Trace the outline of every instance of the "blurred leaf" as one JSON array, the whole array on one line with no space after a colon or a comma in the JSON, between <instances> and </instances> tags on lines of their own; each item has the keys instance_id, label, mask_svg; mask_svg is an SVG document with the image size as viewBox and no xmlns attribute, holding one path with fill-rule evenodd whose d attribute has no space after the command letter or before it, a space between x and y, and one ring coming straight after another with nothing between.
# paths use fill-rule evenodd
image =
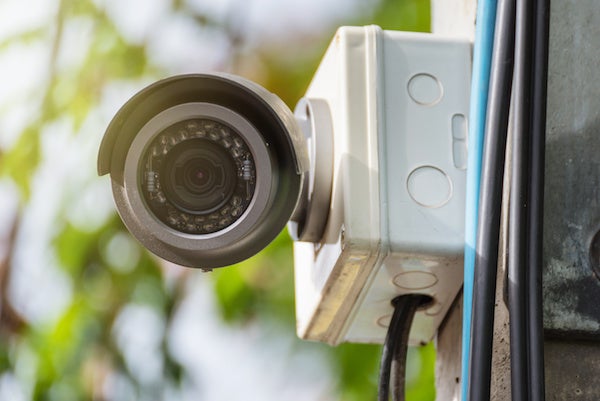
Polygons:
<instances>
[{"instance_id":1,"label":"blurred leaf","mask_svg":"<svg viewBox=\"0 0 600 401\"><path fill-rule=\"evenodd\" d=\"M221 312L222 317L227 321L236 321L246 319L252 315L252 311L256 300L255 294L245 281L240 273L240 267L231 267L226 270L220 271L215 281L215 292Z\"/></svg>"},{"instance_id":2,"label":"blurred leaf","mask_svg":"<svg viewBox=\"0 0 600 401\"><path fill-rule=\"evenodd\" d=\"M94 318L94 314L89 310L84 300L80 299L74 301L66 312L54 327L45 329L41 328L33 329L30 339L38 357L37 382L34 392L34 399L56 399L56 396L52 396L52 388L58 384L68 380L71 391L80 392L79 371L85 352L89 346L97 341L100 327Z\"/></svg>"},{"instance_id":3,"label":"blurred leaf","mask_svg":"<svg viewBox=\"0 0 600 401\"><path fill-rule=\"evenodd\" d=\"M61 266L65 268L72 274L78 273L81 268L87 264L90 257L90 252L98 247L99 237L98 232L86 232L78 229L70 224L66 224L64 228L55 239L55 247Z\"/></svg>"},{"instance_id":4,"label":"blurred leaf","mask_svg":"<svg viewBox=\"0 0 600 401\"><path fill-rule=\"evenodd\" d=\"M414 380L407 380L406 389L406 401L434 401L436 396L435 387L435 376L434 368L436 353L433 341L425 346L409 348L409 355L408 357L409 369L418 367L417 371L408 372L407 376L412 376ZM409 363L413 360L412 364Z\"/></svg>"},{"instance_id":5,"label":"blurred leaf","mask_svg":"<svg viewBox=\"0 0 600 401\"><path fill-rule=\"evenodd\" d=\"M373 22L385 29L396 30L419 32L430 32L430 17L431 11L430 0L382 0L380 6L372 18Z\"/></svg>"},{"instance_id":6,"label":"blurred leaf","mask_svg":"<svg viewBox=\"0 0 600 401\"><path fill-rule=\"evenodd\" d=\"M338 373L339 380L338 387L343 401L375 401L377 396L377 391L378 369L381 350L381 346L377 345L363 344L354 344L349 343L339 345L331 350L334 366Z\"/></svg>"},{"instance_id":7,"label":"blurred leaf","mask_svg":"<svg viewBox=\"0 0 600 401\"><path fill-rule=\"evenodd\" d=\"M42 38L47 34L47 30L44 28L39 28L20 33L9 37L0 41L0 52L15 44L26 44L30 43L35 42Z\"/></svg>"},{"instance_id":8,"label":"blurred leaf","mask_svg":"<svg viewBox=\"0 0 600 401\"><path fill-rule=\"evenodd\" d=\"M65 17L88 16L93 16L97 18L102 17L103 13L99 9L94 1L70 0L62 0L63 13L65 14Z\"/></svg>"},{"instance_id":9,"label":"blurred leaf","mask_svg":"<svg viewBox=\"0 0 600 401\"><path fill-rule=\"evenodd\" d=\"M307 38L304 46L312 50L302 52L302 55L287 59L281 56L285 50L278 47L271 48L267 48L261 52L260 57L265 74L261 85L275 93L293 110L295 105L305 92L314 74L314 67L318 64L328 45L330 38L320 39Z\"/></svg>"},{"instance_id":10,"label":"blurred leaf","mask_svg":"<svg viewBox=\"0 0 600 401\"><path fill-rule=\"evenodd\" d=\"M224 319L228 321L246 321L259 314L274 320L293 322L294 310L292 257L289 236L284 232L277 237L267 248L257 255L237 265L227 268L216 270L212 273L215 287L215 294Z\"/></svg>"},{"instance_id":11,"label":"blurred leaf","mask_svg":"<svg viewBox=\"0 0 600 401\"><path fill-rule=\"evenodd\" d=\"M40 159L39 126L35 124L27 127L19 137L15 144L6 152L2 154L2 158L0 158L0 176L8 176L17 184L23 199L28 199L31 191L31 182L32 178Z\"/></svg>"}]
</instances>

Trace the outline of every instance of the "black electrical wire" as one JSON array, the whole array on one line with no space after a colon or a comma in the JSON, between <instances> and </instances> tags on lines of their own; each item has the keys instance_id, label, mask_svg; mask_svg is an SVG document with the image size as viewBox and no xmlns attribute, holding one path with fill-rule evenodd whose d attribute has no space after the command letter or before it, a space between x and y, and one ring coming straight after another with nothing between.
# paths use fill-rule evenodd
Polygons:
<instances>
[{"instance_id":1,"label":"black electrical wire","mask_svg":"<svg viewBox=\"0 0 600 401\"><path fill-rule=\"evenodd\" d=\"M492 58L489 93L482 165L482 170L475 267L469 374L468 400L473 401L488 400L490 396L491 366L496 275L497 271L498 249L502 198L503 176L513 72L515 25L515 0L498 0L494 41L494 52Z\"/></svg>"},{"instance_id":2,"label":"black electrical wire","mask_svg":"<svg viewBox=\"0 0 600 401\"><path fill-rule=\"evenodd\" d=\"M380 365L380 371L378 387L378 401L389 401L389 396L391 369L393 354L399 334L403 327L404 310L408 300L406 297L398 297L393 300L392 303L394 310L382 349L382 353Z\"/></svg>"},{"instance_id":3,"label":"black electrical wire","mask_svg":"<svg viewBox=\"0 0 600 401\"><path fill-rule=\"evenodd\" d=\"M528 308L529 324L529 370L530 395L529 400L534 401L545 401L544 351L542 291L543 216L544 196L544 181L547 91L548 61L549 29L550 0L537 0L535 6L534 48L533 55L531 145L530 168L530 183L529 202L530 206L529 225L529 262L527 291L529 296Z\"/></svg>"},{"instance_id":4,"label":"black electrical wire","mask_svg":"<svg viewBox=\"0 0 600 401\"><path fill-rule=\"evenodd\" d=\"M410 328L416 312L419 307L431 301L429 296L415 294L404 296L409 298L404 307L404 326L406 329L402 331L394 349L393 354L391 369L392 374L391 383L392 401L405 401L405 395L406 363Z\"/></svg>"},{"instance_id":5,"label":"black electrical wire","mask_svg":"<svg viewBox=\"0 0 600 401\"><path fill-rule=\"evenodd\" d=\"M385 341L383 345L382 352L378 390L378 401L388 401L390 390L390 378L392 374L394 375L393 384L393 401L404 401L406 362L406 356L408 348L408 342L410 331L415 313L419 306L427 302L430 298L426 296L418 294L407 294L395 298L392 302L394 310L388 329Z\"/></svg>"},{"instance_id":6,"label":"black electrical wire","mask_svg":"<svg viewBox=\"0 0 600 401\"><path fill-rule=\"evenodd\" d=\"M529 203L532 94L532 64L534 44L534 2L530 0L517 0L515 31L515 52L513 86L513 102L512 117L513 125L511 186L509 210L508 247L507 269L508 273L508 305L510 320L511 392L513 401L527 401L529 397L529 348L528 283L529 221L530 212Z\"/></svg>"}]
</instances>

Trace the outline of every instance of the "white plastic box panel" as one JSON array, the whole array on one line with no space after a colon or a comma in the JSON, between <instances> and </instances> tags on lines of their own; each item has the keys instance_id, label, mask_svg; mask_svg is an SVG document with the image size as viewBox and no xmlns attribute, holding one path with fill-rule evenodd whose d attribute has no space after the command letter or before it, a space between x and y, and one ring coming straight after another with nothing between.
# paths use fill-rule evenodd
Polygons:
<instances>
[{"instance_id":1,"label":"white plastic box panel","mask_svg":"<svg viewBox=\"0 0 600 401\"><path fill-rule=\"evenodd\" d=\"M342 342L383 342L392 311L390 300L403 293L422 293L432 297L434 302L416 314L410 342L416 344L431 340L462 283L462 259L464 235L464 202L467 137L468 99L470 79L471 49L469 42L437 37L433 35L387 31L372 26L340 28L325 55L305 96L326 101L331 109L334 144L334 168L331 206L324 237L320 244L295 242L295 261L297 325L299 337L335 344Z\"/></svg>"}]
</instances>

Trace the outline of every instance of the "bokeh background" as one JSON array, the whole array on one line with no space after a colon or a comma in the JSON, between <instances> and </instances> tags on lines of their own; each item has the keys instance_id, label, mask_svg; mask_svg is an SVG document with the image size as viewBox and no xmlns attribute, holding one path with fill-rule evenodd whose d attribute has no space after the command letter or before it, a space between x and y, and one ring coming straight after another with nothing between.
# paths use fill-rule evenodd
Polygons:
<instances>
[{"instance_id":1,"label":"bokeh background","mask_svg":"<svg viewBox=\"0 0 600 401\"><path fill-rule=\"evenodd\" d=\"M337 26L375 24L387 29L429 31L429 0L0 0L0 401L50 400L63 401L80 400L209 400L324 400L375 400L380 346L347 344L336 347L301 341L295 337L293 269L290 239L285 231L264 252L241 264L208 274L167 264L148 254L131 238L115 213L108 177L96 177L96 153L105 128L117 109L138 90L158 79L178 73L225 71L251 78L278 95L292 108L304 92ZM408 400L434 400L432 345L409 351Z\"/></svg>"}]
</instances>

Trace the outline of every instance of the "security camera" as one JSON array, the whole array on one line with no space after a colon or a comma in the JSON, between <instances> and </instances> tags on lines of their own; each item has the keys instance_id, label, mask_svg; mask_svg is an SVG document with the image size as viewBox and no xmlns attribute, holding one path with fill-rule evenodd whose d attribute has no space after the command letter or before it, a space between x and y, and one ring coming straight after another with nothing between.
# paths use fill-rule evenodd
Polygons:
<instances>
[{"instance_id":1,"label":"security camera","mask_svg":"<svg viewBox=\"0 0 600 401\"><path fill-rule=\"evenodd\" d=\"M392 313L391 300L399 295L413 293L425 295L432 300L416 314L410 339L412 345L431 340L462 284L471 44L467 40L444 38L429 34L386 31L371 27L340 27L304 96L292 113L277 96L243 78L225 74L176 76L148 86L126 103L110 123L99 151L98 173L110 175L118 211L129 230L143 245L162 258L181 265L210 269L240 262L261 250L287 225L294 242L297 331L302 338L336 344L342 342L382 342Z\"/></svg>"},{"instance_id":2,"label":"security camera","mask_svg":"<svg viewBox=\"0 0 600 401\"><path fill-rule=\"evenodd\" d=\"M156 255L180 265L208 269L234 264L255 254L272 241L286 225L298 203L308 165L307 147L300 128L293 114L279 98L258 85L240 77L222 74L198 74L177 76L154 83L133 96L117 113L108 127L99 150L98 171L100 175L110 174L117 209L126 226L141 243Z\"/></svg>"}]
</instances>

